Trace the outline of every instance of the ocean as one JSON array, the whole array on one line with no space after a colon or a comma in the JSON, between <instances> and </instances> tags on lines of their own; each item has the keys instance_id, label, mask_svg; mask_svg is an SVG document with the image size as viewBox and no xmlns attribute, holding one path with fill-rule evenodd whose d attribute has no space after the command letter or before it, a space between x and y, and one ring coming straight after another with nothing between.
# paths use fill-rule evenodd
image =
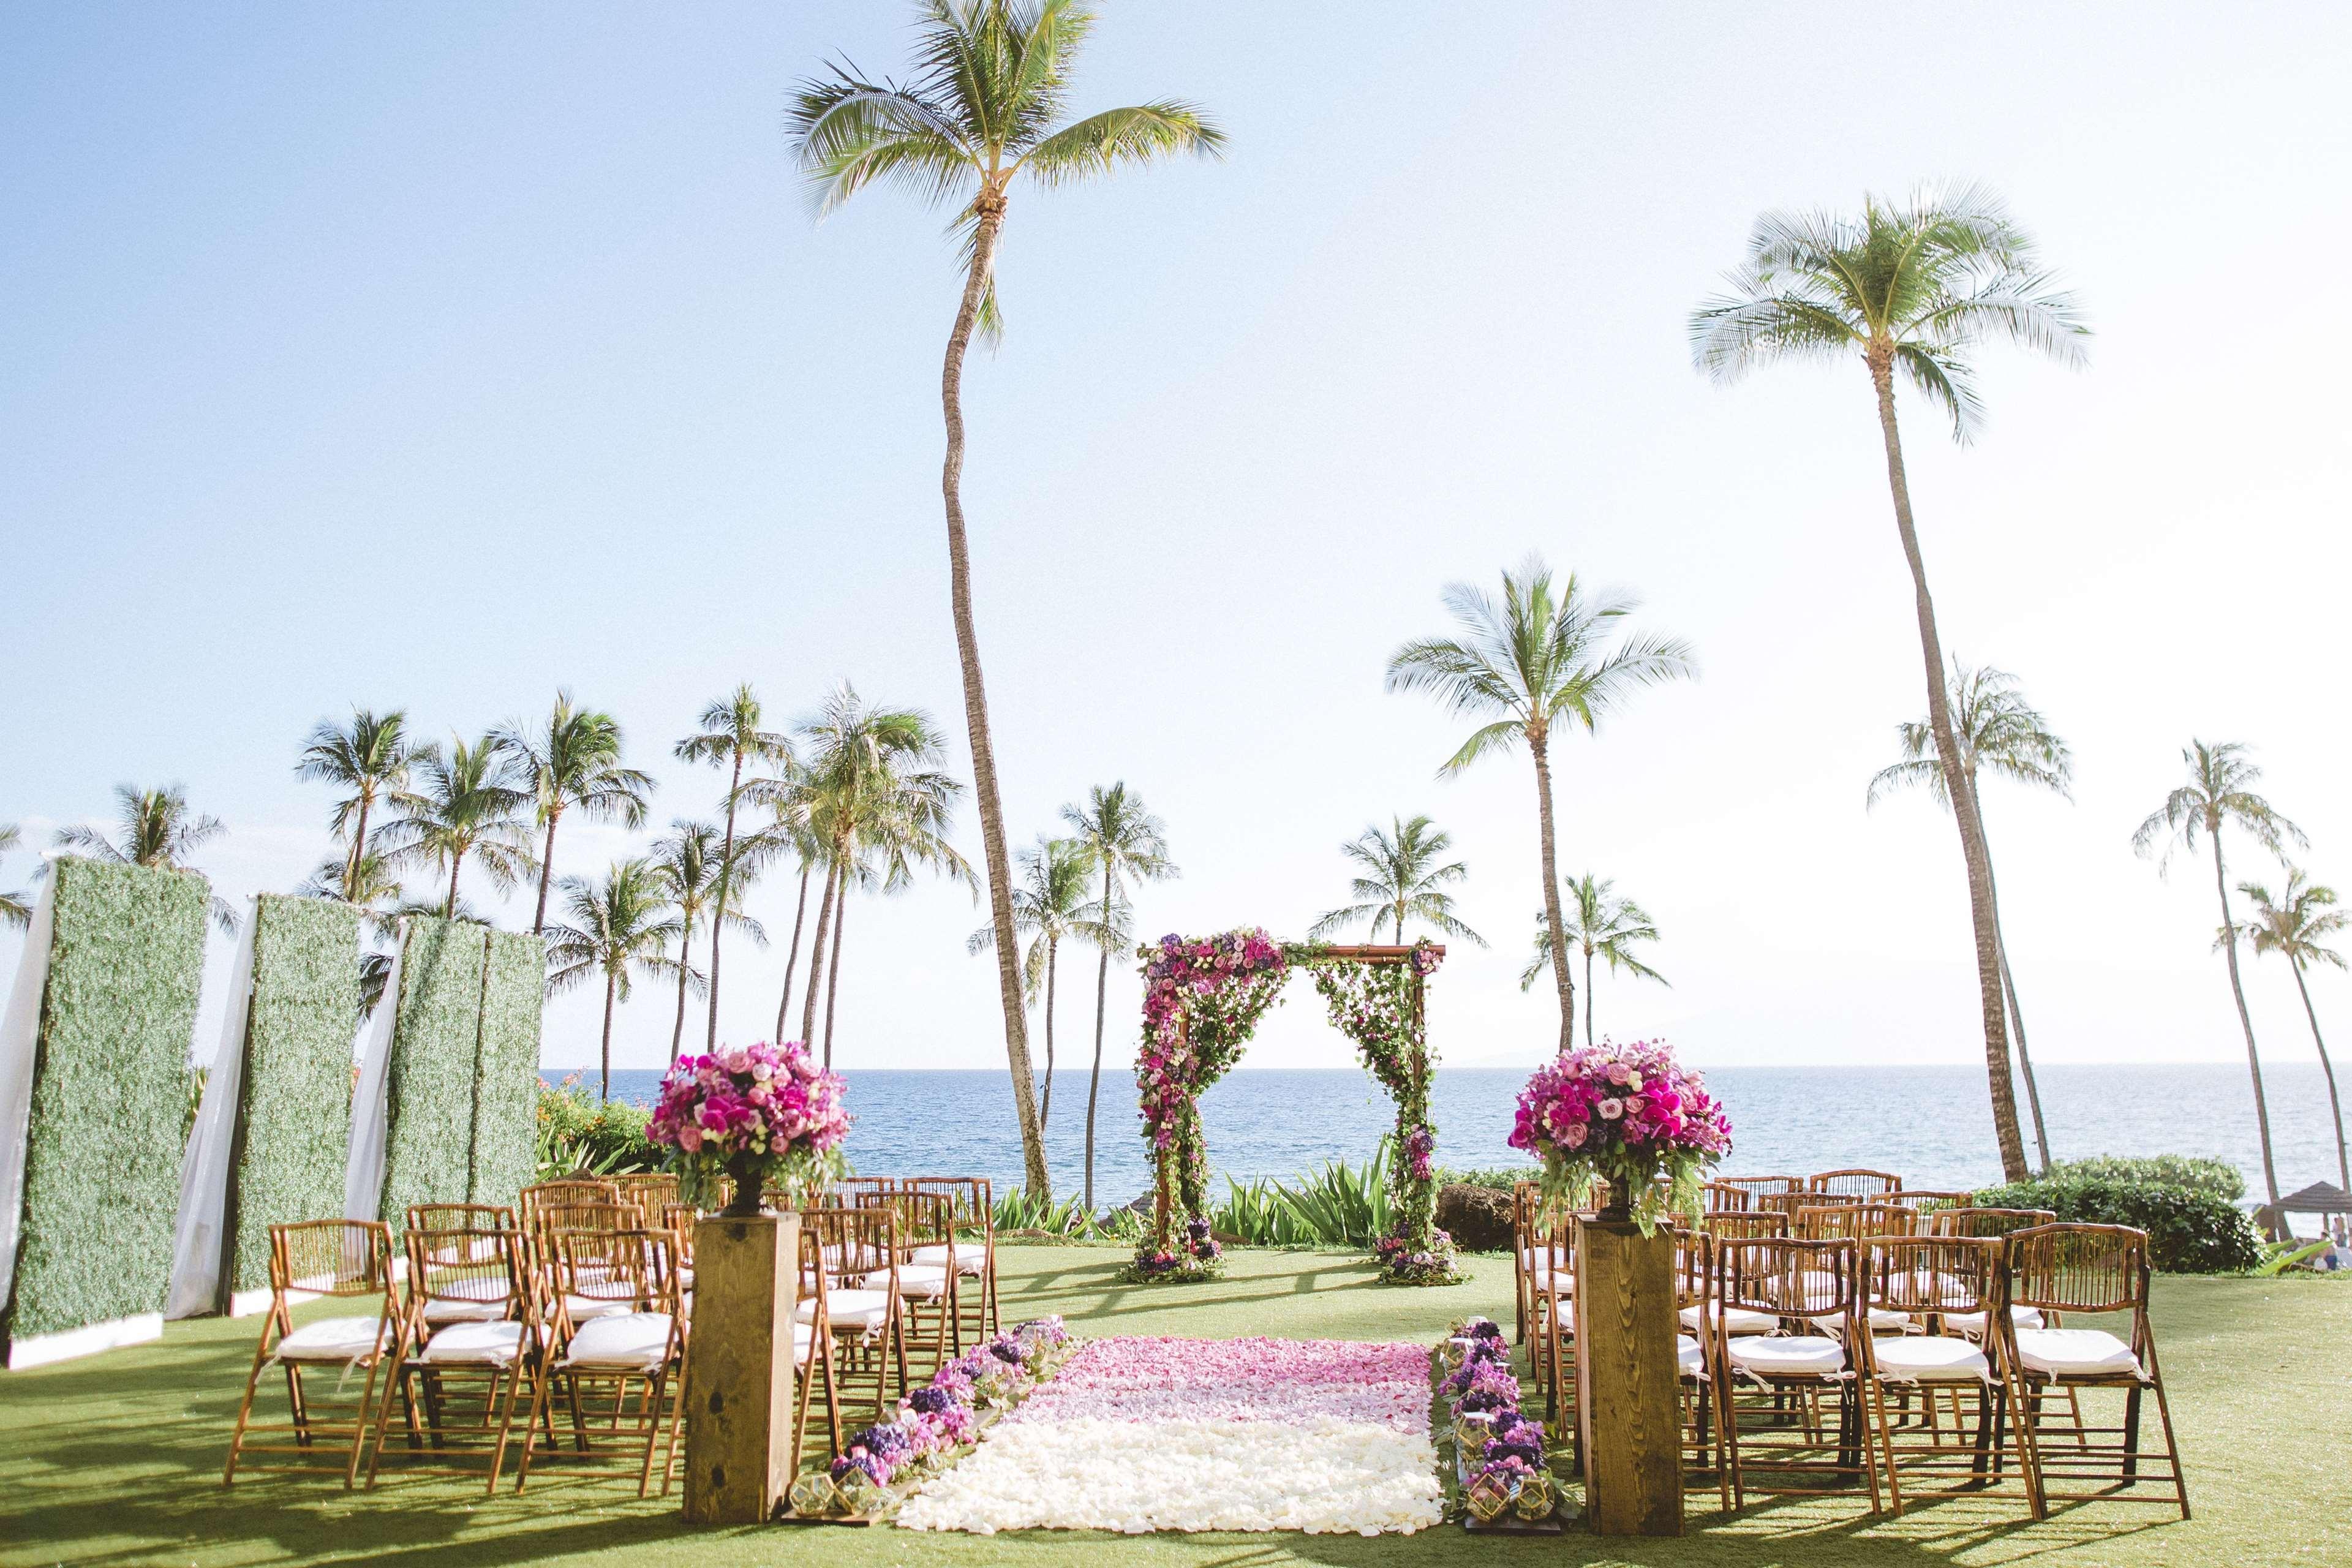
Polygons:
<instances>
[{"instance_id":1,"label":"ocean","mask_svg":"<svg viewBox=\"0 0 2352 1568\"><path fill-rule=\"evenodd\" d=\"M1854 1165L1895 1170L1916 1187L1969 1188L1997 1182L1999 1170L1980 1068L1917 1066L1854 1068L1720 1068L1706 1074L1733 1120L1735 1147L1725 1173L1798 1173ZM2223 1158L2245 1173L2250 1195L2262 1192L2260 1155L2250 1080L2242 1064L2042 1066L2038 1076L2054 1158L2171 1153ZM844 1074L856 1122L846 1150L860 1171L987 1175L1003 1191L1023 1173L1009 1075L988 1070L849 1070ZM1393 1122L1392 1103L1366 1073L1356 1069L1243 1069L1234 1070L1202 1099L1211 1170L1237 1178L1289 1177L1328 1160L1360 1161ZM1439 1068L1431 1093L1439 1163L1461 1169L1526 1164L1507 1144L1521 1069ZM2337 1175L2325 1080L2315 1064L2265 1064L2265 1081L2282 1192ZM1097 1205L1124 1204L1149 1185L1131 1075L1105 1070L1097 1112ZM1057 1196L1082 1191L1087 1074L1056 1073L1047 1128L1048 1162ZM650 1105L661 1074L639 1068L614 1073L613 1098ZM549 1083L577 1073L593 1089L595 1069L542 1069ZM2031 1120L2020 1110L2030 1160L2033 1151Z\"/></svg>"}]
</instances>

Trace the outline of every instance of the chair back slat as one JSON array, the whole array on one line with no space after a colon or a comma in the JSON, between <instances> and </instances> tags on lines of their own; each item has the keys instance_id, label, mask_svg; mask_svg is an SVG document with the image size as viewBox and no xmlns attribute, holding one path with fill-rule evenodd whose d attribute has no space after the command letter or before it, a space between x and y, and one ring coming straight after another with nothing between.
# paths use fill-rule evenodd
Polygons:
<instances>
[{"instance_id":1,"label":"chair back slat","mask_svg":"<svg viewBox=\"0 0 2352 1568\"><path fill-rule=\"evenodd\" d=\"M436 1202L410 1205L405 1211L405 1231L514 1230L517 1224L515 1210L506 1205L467 1203Z\"/></svg>"},{"instance_id":2,"label":"chair back slat","mask_svg":"<svg viewBox=\"0 0 2352 1568\"><path fill-rule=\"evenodd\" d=\"M1929 1231L1941 1236L1980 1237L2002 1237L2022 1229L2054 1224L2057 1216L2053 1211L1989 1207L1965 1206L1935 1211L1927 1216Z\"/></svg>"},{"instance_id":3,"label":"chair back slat","mask_svg":"<svg viewBox=\"0 0 2352 1568\"><path fill-rule=\"evenodd\" d=\"M1904 1182L1898 1173L1864 1168L1848 1168L1817 1173L1808 1178L1807 1186L1811 1192L1869 1198L1901 1190Z\"/></svg>"},{"instance_id":4,"label":"chair back slat","mask_svg":"<svg viewBox=\"0 0 2352 1568\"><path fill-rule=\"evenodd\" d=\"M1907 1208L1891 1205L1856 1202L1800 1207L1791 1232L1801 1239L1827 1239L1844 1238L1859 1241L1872 1237L1910 1234L1916 1227L1915 1217Z\"/></svg>"},{"instance_id":5,"label":"chair back slat","mask_svg":"<svg viewBox=\"0 0 2352 1568\"><path fill-rule=\"evenodd\" d=\"M1715 1238L1706 1231L1677 1228L1674 1231L1676 1311L1694 1307L1704 1308L1711 1299Z\"/></svg>"},{"instance_id":6,"label":"chair back slat","mask_svg":"<svg viewBox=\"0 0 2352 1568\"><path fill-rule=\"evenodd\" d=\"M1717 1242L1782 1237L1790 1235L1790 1216L1777 1210L1759 1210L1750 1212L1712 1212L1703 1217L1703 1226Z\"/></svg>"},{"instance_id":7,"label":"chair back slat","mask_svg":"<svg viewBox=\"0 0 2352 1568\"><path fill-rule=\"evenodd\" d=\"M388 1227L380 1222L331 1219L271 1225L269 1228L271 1286L281 1300L289 1290L334 1297L384 1294L390 1282L390 1240Z\"/></svg>"},{"instance_id":8,"label":"chair back slat","mask_svg":"<svg viewBox=\"0 0 2352 1568\"><path fill-rule=\"evenodd\" d=\"M1708 1184L1745 1191L1753 1195L1801 1192L1805 1185L1804 1178L1786 1175L1760 1175L1757 1176L1717 1176Z\"/></svg>"},{"instance_id":9,"label":"chair back slat","mask_svg":"<svg viewBox=\"0 0 2352 1568\"><path fill-rule=\"evenodd\" d=\"M672 1310L673 1297L668 1234L647 1229L634 1228L614 1230L553 1230L548 1235L555 1287L572 1313L573 1301L643 1311Z\"/></svg>"},{"instance_id":10,"label":"chair back slat","mask_svg":"<svg viewBox=\"0 0 2352 1568\"><path fill-rule=\"evenodd\" d=\"M1717 1242L1720 1300L1727 1310L1737 1309L1796 1319L1849 1316L1857 1301L1855 1243L1847 1239L1820 1240L1769 1238Z\"/></svg>"},{"instance_id":11,"label":"chair back slat","mask_svg":"<svg viewBox=\"0 0 2352 1568\"><path fill-rule=\"evenodd\" d=\"M1872 1305L1914 1315L1983 1313L1997 1308L2002 1292L2005 1250L2001 1241L1987 1238L1884 1236L1864 1242L1867 1295Z\"/></svg>"},{"instance_id":12,"label":"chair back slat","mask_svg":"<svg viewBox=\"0 0 2352 1568\"><path fill-rule=\"evenodd\" d=\"M2007 1239L2011 1303L2045 1311L2139 1311L2145 1310L2149 1290L2147 1233L2129 1226L2080 1224L2052 1224L2012 1232Z\"/></svg>"},{"instance_id":13,"label":"chair back slat","mask_svg":"<svg viewBox=\"0 0 2352 1568\"><path fill-rule=\"evenodd\" d=\"M410 1306L422 1323L432 1302L449 1302L477 1313L496 1307L500 1319L525 1317L528 1276L520 1254L520 1236L512 1228L490 1227L424 1230L412 1225L404 1236L408 1265L406 1286Z\"/></svg>"}]
</instances>

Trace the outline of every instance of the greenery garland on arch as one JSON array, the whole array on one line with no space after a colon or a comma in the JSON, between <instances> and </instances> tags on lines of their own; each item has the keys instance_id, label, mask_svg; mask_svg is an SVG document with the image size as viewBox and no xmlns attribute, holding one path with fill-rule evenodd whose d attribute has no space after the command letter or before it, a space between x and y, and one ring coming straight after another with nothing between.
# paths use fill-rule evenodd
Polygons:
<instances>
[{"instance_id":1,"label":"greenery garland on arch","mask_svg":"<svg viewBox=\"0 0 2352 1568\"><path fill-rule=\"evenodd\" d=\"M1422 997L1423 982L1442 963L1443 949L1424 941L1409 949L1367 949L1314 943L1277 944L1260 928L1247 927L1198 939L1170 935L1137 950L1147 985L1137 1068L1142 1130L1155 1169L1155 1204L1150 1234L1138 1253L1131 1274L1137 1279L1202 1279L1220 1272L1222 1255L1207 1220L1208 1169L1197 1098L1234 1067L1266 1011L1278 1003L1293 966L1309 968L1334 1024L1353 1040L1367 1066L1398 1104L1397 1132L1388 1176L1399 1223L1375 1247L1389 1279L1403 1283L1445 1283L1457 1279L1450 1240L1434 1226L1433 1131L1428 1114L1429 1065Z\"/></svg>"}]
</instances>

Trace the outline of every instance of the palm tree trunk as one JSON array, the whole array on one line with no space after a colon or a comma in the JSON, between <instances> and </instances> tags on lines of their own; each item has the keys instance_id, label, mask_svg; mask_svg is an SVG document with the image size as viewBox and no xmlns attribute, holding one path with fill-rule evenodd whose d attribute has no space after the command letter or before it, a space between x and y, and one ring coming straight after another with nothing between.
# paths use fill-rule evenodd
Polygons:
<instances>
[{"instance_id":1,"label":"palm tree trunk","mask_svg":"<svg viewBox=\"0 0 2352 1568\"><path fill-rule=\"evenodd\" d=\"M836 867L829 863L820 902L819 919L811 944L812 965L803 999L803 1009L800 1037L803 1046L814 1044L816 998L824 967L824 950L831 925L836 879Z\"/></svg>"},{"instance_id":2,"label":"palm tree trunk","mask_svg":"<svg viewBox=\"0 0 2352 1568\"><path fill-rule=\"evenodd\" d=\"M2007 1037L2006 1002L2000 983L1997 937L1992 914L1989 864L1979 831L1974 795L1960 762L1948 700L1943 654L1909 500L1894 403L1891 342L1876 338L1868 348L1867 360L1875 392L1895 520L1912 580L1927 686L1929 714L1941 768L1961 839L1973 930L1992 1117L2005 1181L2022 1181L2029 1173L2018 1124Z\"/></svg>"},{"instance_id":3,"label":"palm tree trunk","mask_svg":"<svg viewBox=\"0 0 2352 1568\"><path fill-rule=\"evenodd\" d=\"M2046 1173L2053 1163L2035 1076L2031 1064L2026 1032L2017 997L2000 917L1997 879L1990 852L1989 837L1982 823L1980 804L1977 802L1979 839L1985 845L1988 886L1990 892L2000 973L2010 1021L2015 1032L2018 1062L2024 1083L2034 1131L2041 1170Z\"/></svg>"},{"instance_id":4,"label":"palm tree trunk","mask_svg":"<svg viewBox=\"0 0 2352 1568\"><path fill-rule=\"evenodd\" d=\"M2300 962L2291 960L2327 1084L2339 1157L2339 1184L2346 1193L2352 1193L2352 1160L2347 1160L2346 1138L2336 1081L2304 977Z\"/></svg>"},{"instance_id":5,"label":"palm tree trunk","mask_svg":"<svg viewBox=\"0 0 2352 1568\"><path fill-rule=\"evenodd\" d=\"M545 833L542 859L532 931L534 935L543 933L546 910L552 875L553 851L557 825L561 814L559 810L550 816Z\"/></svg>"},{"instance_id":6,"label":"palm tree trunk","mask_svg":"<svg viewBox=\"0 0 2352 1568\"><path fill-rule=\"evenodd\" d=\"M1048 966L1045 1016L1045 1069L1038 1121L1041 1141L1045 1135L1049 1122L1055 1066L1055 1026L1054 1015L1056 980L1057 940L1049 938L1047 943Z\"/></svg>"},{"instance_id":7,"label":"palm tree trunk","mask_svg":"<svg viewBox=\"0 0 2352 1568\"><path fill-rule=\"evenodd\" d=\"M720 938L729 904L729 883L731 877L737 801L743 759L740 739L736 742L725 821L723 847L713 914L708 983L709 1005L706 1051L715 1051L719 1004Z\"/></svg>"},{"instance_id":8,"label":"palm tree trunk","mask_svg":"<svg viewBox=\"0 0 2352 1568\"><path fill-rule=\"evenodd\" d=\"M1584 952L1585 963L1586 1030L1588 1045L1597 1044L1598 1037L1593 1025L1594 987L1592 974L1592 950L1588 946Z\"/></svg>"},{"instance_id":9,"label":"palm tree trunk","mask_svg":"<svg viewBox=\"0 0 2352 1568\"><path fill-rule=\"evenodd\" d=\"M841 967L841 949L847 901L846 879L845 875L836 901L834 919L833 942L827 980L823 1059L825 1068L830 1071L834 1058L835 1011Z\"/></svg>"},{"instance_id":10,"label":"palm tree trunk","mask_svg":"<svg viewBox=\"0 0 2352 1568\"><path fill-rule=\"evenodd\" d=\"M1107 1001L1107 984L1109 952L1107 940L1099 953L1097 982L1097 1005L1095 1026L1093 1067L1090 1077L1086 1129L1084 1203L1089 1215L1094 1212L1094 1171L1096 1117L1098 1095ZM1107 924L1111 918L1112 874L1107 862L1105 872L1104 917Z\"/></svg>"},{"instance_id":11,"label":"palm tree trunk","mask_svg":"<svg viewBox=\"0 0 2352 1568\"><path fill-rule=\"evenodd\" d=\"M2235 1003L2246 1043L2254 1097L2268 1203L2274 1209L2280 1198L2260 1062L2248 1009L2244 999L2238 960L2235 929L2230 909L2218 825L2209 824L2209 836L2212 842L2218 896L2221 903L2226 959Z\"/></svg>"},{"instance_id":12,"label":"palm tree trunk","mask_svg":"<svg viewBox=\"0 0 2352 1568\"><path fill-rule=\"evenodd\" d=\"M1003 195L985 189L975 201L978 221L971 266L944 358L941 386L946 437L942 487L950 568L950 596L982 837L1006 1044L1029 1195L1039 1201L1051 1195L1037 1108L1015 955L1016 939L1010 893L1012 879L971 603L971 572L960 487L965 452L965 431L961 402L961 370L999 239L1003 212Z\"/></svg>"},{"instance_id":13,"label":"palm tree trunk","mask_svg":"<svg viewBox=\"0 0 2352 1568\"><path fill-rule=\"evenodd\" d=\"M347 860L346 878L343 889L345 901L353 902L352 890L356 883L360 863L363 857L367 822L372 801L363 792L359 800L359 808L351 853Z\"/></svg>"},{"instance_id":14,"label":"palm tree trunk","mask_svg":"<svg viewBox=\"0 0 2352 1568\"><path fill-rule=\"evenodd\" d=\"M803 923L805 913L806 896L811 867L804 861L802 874L785 979L775 1026L774 1038L781 1043L784 1037L799 952Z\"/></svg>"},{"instance_id":15,"label":"palm tree trunk","mask_svg":"<svg viewBox=\"0 0 2352 1568\"><path fill-rule=\"evenodd\" d=\"M1574 997L1556 869L1555 837L1551 785L1545 739L1539 731L1529 735L1538 789L1539 822L1539 849L1549 942L1561 1010L1559 1050L1563 1055L1573 1047Z\"/></svg>"},{"instance_id":16,"label":"palm tree trunk","mask_svg":"<svg viewBox=\"0 0 2352 1568\"><path fill-rule=\"evenodd\" d=\"M449 885L443 919L454 919L457 895L459 873L462 867L463 855L462 851L453 857Z\"/></svg>"},{"instance_id":17,"label":"palm tree trunk","mask_svg":"<svg viewBox=\"0 0 2352 1568\"><path fill-rule=\"evenodd\" d=\"M612 1024L615 995L616 975L608 970L604 1016L600 1061L600 1099L609 1101L610 1052Z\"/></svg>"},{"instance_id":18,"label":"palm tree trunk","mask_svg":"<svg viewBox=\"0 0 2352 1568\"><path fill-rule=\"evenodd\" d=\"M674 1062L680 1053L689 975L689 959L692 936L691 917L685 920L682 931L676 1018L673 1034L672 1058Z\"/></svg>"}]
</instances>

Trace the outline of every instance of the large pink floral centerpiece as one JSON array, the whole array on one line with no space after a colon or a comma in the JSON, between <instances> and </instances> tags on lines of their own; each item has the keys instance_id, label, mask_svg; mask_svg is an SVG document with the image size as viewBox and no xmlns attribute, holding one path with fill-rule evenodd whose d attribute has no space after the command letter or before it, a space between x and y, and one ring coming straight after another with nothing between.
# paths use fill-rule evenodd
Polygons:
<instances>
[{"instance_id":1,"label":"large pink floral centerpiece","mask_svg":"<svg viewBox=\"0 0 2352 1568\"><path fill-rule=\"evenodd\" d=\"M1625 1208L1647 1235L1667 1212L1695 1212L1701 1205L1704 1172L1731 1149L1731 1128L1721 1103L1707 1093L1700 1074L1682 1068L1664 1041L1604 1042L1570 1050L1537 1071L1521 1092L1509 1144L1540 1158L1548 1208L1581 1207L1589 1201L1595 1176L1610 1183L1611 1209ZM1667 1176L1672 1190L1662 1194L1654 1178Z\"/></svg>"},{"instance_id":2,"label":"large pink floral centerpiece","mask_svg":"<svg viewBox=\"0 0 2352 1568\"><path fill-rule=\"evenodd\" d=\"M844 1104L845 1087L840 1077L818 1067L803 1043L761 1044L723 1047L715 1054L680 1057L666 1075L646 1133L652 1142L677 1149L682 1196L693 1203L712 1192L722 1171L735 1183L727 1215L746 1217L760 1213L762 1191L771 1182L783 1186L797 1198L842 1169L840 1149L852 1122Z\"/></svg>"}]
</instances>

